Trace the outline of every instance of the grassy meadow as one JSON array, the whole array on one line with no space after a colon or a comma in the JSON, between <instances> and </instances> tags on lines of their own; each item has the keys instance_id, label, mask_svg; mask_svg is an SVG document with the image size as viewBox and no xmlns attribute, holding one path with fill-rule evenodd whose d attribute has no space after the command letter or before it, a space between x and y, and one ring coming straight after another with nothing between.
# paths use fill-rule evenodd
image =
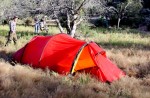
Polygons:
<instances>
[{"instance_id":1,"label":"grassy meadow","mask_svg":"<svg viewBox=\"0 0 150 98\"><path fill-rule=\"evenodd\" d=\"M12 54L27 43L34 35L35 37L34 31L34 27L30 27L18 26L17 29L18 41L16 47L12 42L8 47L4 47L8 30L8 26L0 26L0 98L149 98L150 96L150 33L144 33L137 30L131 29L118 30L112 29L96 28L82 27L77 31L76 38L87 41L95 41L98 45L103 47L106 51L107 55L111 60L114 63L126 73L127 75L119 80L109 84L107 83L103 83L99 81L87 74L78 74L74 77L62 76L56 73L49 70L34 69L26 65L17 64L14 66L11 65L9 61ZM49 33L47 34L41 31L41 35L51 35L60 33L58 27L49 27Z\"/></svg>"}]
</instances>

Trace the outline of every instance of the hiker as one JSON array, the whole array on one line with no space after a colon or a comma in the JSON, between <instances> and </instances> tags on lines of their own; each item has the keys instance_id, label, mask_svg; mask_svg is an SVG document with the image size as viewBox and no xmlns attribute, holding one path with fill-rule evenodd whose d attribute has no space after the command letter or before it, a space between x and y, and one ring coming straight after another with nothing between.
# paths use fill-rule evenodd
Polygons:
<instances>
[{"instance_id":1,"label":"hiker","mask_svg":"<svg viewBox=\"0 0 150 98\"><path fill-rule=\"evenodd\" d=\"M15 46L17 41L16 29L16 25L18 17L17 16L13 16L15 17L9 22L9 27L10 31L9 29L7 40L5 46L9 45L7 44L10 43L13 39Z\"/></svg>"},{"instance_id":2,"label":"hiker","mask_svg":"<svg viewBox=\"0 0 150 98\"><path fill-rule=\"evenodd\" d=\"M44 16L40 21L40 30L42 31L46 30L44 31L48 32L48 29L46 23L46 16Z\"/></svg>"},{"instance_id":3,"label":"hiker","mask_svg":"<svg viewBox=\"0 0 150 98\"><path fill-rule=\"evenodd\" d=\"M34 18L35 26L35 33L37 33L38 34L40 29L40 25L39 21L37 17Z\"/></svg>"},{"instance_id":4,"label":"hiker","mask_svg":"<svg viewBox=\"0 0 150 98\"><path fill-rule=\"evenodd\" d=\"M40 30L43 31L44 30L44 26L45 24L44 19L41 19L40 22Z\"/></svg>"}]
</instances>

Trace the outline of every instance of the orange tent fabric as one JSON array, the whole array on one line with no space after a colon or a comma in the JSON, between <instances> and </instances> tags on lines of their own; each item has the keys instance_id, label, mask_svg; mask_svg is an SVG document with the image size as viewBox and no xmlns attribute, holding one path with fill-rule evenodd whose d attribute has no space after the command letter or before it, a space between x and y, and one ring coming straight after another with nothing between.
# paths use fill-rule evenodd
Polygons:
<instances>
[{"instance_id":1,"label":"orange tent fabric","mask_svg":"<svg viewBox=\"0 0 150 98\"><path fill-rule=\"evenodd\" d=\"M103 82L109 81L110 82L116 80L125 75L125 73L121 70L109 60L106 56L106 52L94 42L90 42L88 43L84 41L79 40L72 38L66 34L56 34L58 35L50 36L36 36L28 43L22 48L15 53L14 52L13 59L21 63L31 65L32 67L41 68L48 68L52 70L61 74L72 74L78 71L82 72L86 72L91 74L93 75Z\"/></svg>"}]
</instances>

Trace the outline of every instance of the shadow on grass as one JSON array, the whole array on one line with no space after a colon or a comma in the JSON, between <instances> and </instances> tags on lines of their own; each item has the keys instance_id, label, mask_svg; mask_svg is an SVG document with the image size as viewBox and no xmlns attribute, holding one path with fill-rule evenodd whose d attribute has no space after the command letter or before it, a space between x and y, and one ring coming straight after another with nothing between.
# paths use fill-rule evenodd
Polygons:
<instances>
[{"instance_id":1,"label":"shadow on grass","mask_svg":"<svg viewBox=\"0 0 150 98\"><path fill-rule=\"evenodd\" d=\"M51 33L41 32L38 34L37 34L33 32L17 32L17 36L19 37L30 36L43 35L43 36L52 35ZM0 36L3 36L7 37L8 35L8 31L6 30L0 30Z\"/></svg>"},{"instance_id":2,"label":"shadow on grass","mask_svg":"<svg viewBox=\"0 0 150 98\"><path fill-rule=\"evenodd\" d=\"M134 34L138 34L142 37L145 37L150 36L150 33L148 32L139 31L138 29L123 29L109 28L102 28L98 27L96 28L89 28L92 30L97 32L98 33L105 33L103 34L108 33L120 33L125 34L123 33Z\"/></svg>"},{"instance_id":3,"label":"shadow on grass","mask_svg":"<svg viewBox=\"0 0 150 98\"><path fill-rule=\"evenodd\" d=\"M149 69L150 71L150 61L144 64L142 65L144 66L137 66L138 72L136 77L139 78L143 78L149 75L150 73Z\"/></svg>"},{"instance_id":4,"label":"shadow on grass","mask_svg":"<svg viewBox=\"0 0 150 98\"><path fill-rule=\"evenodd\" d=\"M0 59L6 61L4 62L9 62L10 64L14 66L15 65L15 61L14 63L12 59L13 52L11 52L7 53L6 51L2 50L0 52Z\"/></svg>"},{"instance_id":5,"label":"shadow on grass","mask_svg":"<svg viewBox=\"0 0 150 98\"><path fill-rule=\"evenodd\" d=\"M43 36L51 35L51 34L43 32L38 33L38 34L31 32L17 32L17 34L19 37L30 36L42 35Z\"/></svg>"},{"instance_id":6,"label":"shadow on grass","mask_svg":"<svg viewBox=\"0 0 150 98\"><path fill-rule=\"evenodd\" d=\"M106 49L110 49L113 48L117 49L130 48L138 49L145 50L150 50L150 45L146 45L138 43L137 45L137 43L127 42L99 42L101 43L96 43Z\"/></svg>"},{"instance_id":7,"label":"shadow on grass","mask_svg":"<svg viewBox=\"0 0 150 98\"><path fill-rule=\"evenodd\" d=\"M141 63L143 64L138 64L133 66L129 66L124 69L124 70L129 77L141 78L145 78L149 76L150 72L149 69L150 71L150 65L149 67L150 63L150 60L149 62Z\"/></svg>"}]
</instances>

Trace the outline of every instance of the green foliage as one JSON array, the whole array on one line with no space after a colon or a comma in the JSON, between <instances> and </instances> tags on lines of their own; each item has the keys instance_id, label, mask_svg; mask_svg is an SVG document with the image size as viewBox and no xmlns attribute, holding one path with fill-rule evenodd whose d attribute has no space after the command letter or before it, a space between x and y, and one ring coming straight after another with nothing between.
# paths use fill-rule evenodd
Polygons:
<instances>
[{"instance_id":1,"label":"green foliage","mask_svg":"<svg viewBox=\"0 0 150 98\"><path fill-rule=\"evenodd\" d=\"M7 19L3 19L5 20L2 20L2 25L6 25L10 23L9 22Z\"/></svg>"},{"instance_id":2,"label":"green foliage","mask_svg":"<svg viewBox=\"0 0 150 98\"><path fill-rule=\"evenodd\" d=\"M133 22L135 22L134 18L136 18L137 20L140 20L141 19L139 15L139 13L142 7L141 2L138 0L126 0L120 1L118 0L118 2L112 1L108 2L108 4L107 4L109 8L110 8L109 13L110 14L112 15L114 19L118 21L118 23L116 22L118 26L119 29L120 25L120 20L122 24L122 20L125 20L127 25L130 26L135 27L135 23ZM141 22L137 21L139 22L136 22L136 26L137 25ZM137 18L138 17L139 17L138 19ZM129 19L129 23L128 21Z\"/></svg>"},{"instance_id":3,"label":"green foliage","mask_svg":"<svg viewBox=\"0 0 150 98\"><path fill-rule=\"evenodd\" d=\"M129 12L128 14L134 16L136 15L134 14L139 14L139 12L142 8L142 6L141 2L138 1L140 0L132 0L131 5L126 9L130 11Z\"/></svg>"},{"instance_id":4,"label":"green foliage","mask_svg":"<svg viewBox=\"0 0 150 98\"><path fill-rule=\"evenodd\" d=\"M150 84L149 79L150 81L150 65L149 67L150 61L150 50L149 52L150 46L150 34L143 34L137 30L133 29L129 29L127 28L123 30L119 30L114 28L110 29L100 28L88 28L86 23L79 27L82 33L90 32L86 34L91 34L91 32L95 32L92 36L88 36L87 39L97 42L98 45L103 47L106 51L107 55L111 60L113 62L118 66L125 71L127 76L121 79L109 84L101 82L92 77L88 74L82 73L84 74L78 73L73 77L64 76L56 73L47 69L45 71L41 69L33 68L27 65L18 64L17 63L15 67L8 63L9 57L11 55L26 44L34 35L32 35L34 31L33 32L33 27L27 27L19 26L17 30L18 35L24 34L19 38L16 47L12 44L4 48L4 44L6 40L5 35L2 34L7 32L9 27L5 26L0 26L1 30L0 31L0 77L1 92L0 97L3 98L7 97L8 98L30 98L31 96L35 98L45 98L49 97L58 98L131 98L135 97L140 98L149 98L150 94L150 90L149 88ZM52 34L56 34L58 30L54 27L50 27Z\"/></svg>"},{"instance_id":5,"label":"green foliage","mask_svg":"<svg viewBox=\"0 0 150 98\"><path fill-rule=\"evenodd\" d=\"M33 19L30 17L26 19L25 22L26 27L27 26L31 26L33 22Z\"/></svg>"}]
</instances>

